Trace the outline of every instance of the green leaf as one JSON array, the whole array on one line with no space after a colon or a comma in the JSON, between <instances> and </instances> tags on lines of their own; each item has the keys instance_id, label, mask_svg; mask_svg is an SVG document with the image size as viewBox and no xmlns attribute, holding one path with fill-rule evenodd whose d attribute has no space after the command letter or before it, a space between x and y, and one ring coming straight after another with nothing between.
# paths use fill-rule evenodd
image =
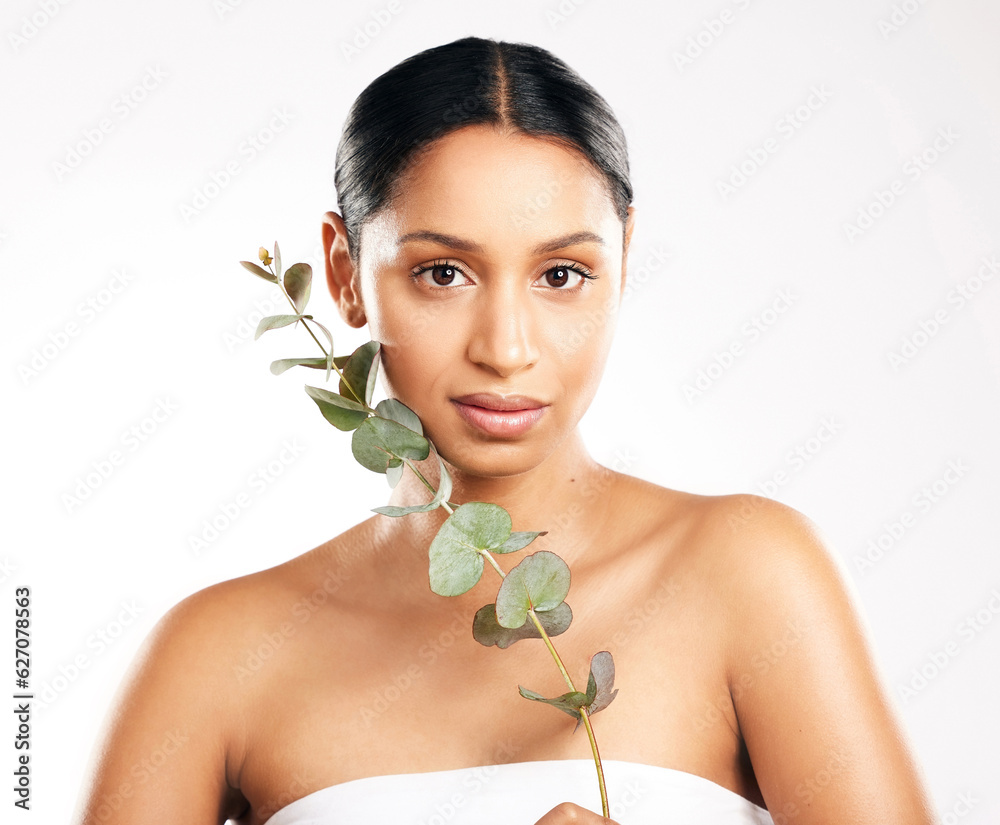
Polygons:
<instances>
[{"instance_id":1,"label":"green leaf","mask_svg":"<svg viewBox=\"0 0 1000 825\"><path fill-rule=\"evenodd\" d=\"M364 421L356 430L352 440L352 451L358 462L370 470L381 473L386 473L388 461L393 457L404 459L423 460L429 456L429 442L422 436L396 422L373 416Z\"/></svg>"},{"instance_id":2,"label":"green leaf","mask_svg":"<svg viewBox=\"0 0 1000 825\"><path fill-rule=\"evenodd\" d=\"M549 551L538 551L524 559L507 574L498 592L496 606L498 622L504 627L517 628L524 624L528 609L551 610L566 598L570 584L570 569L558 555Z\"/></svg>"},{"instance_id":3,"label":"green leaf","mask_svg":"<svg viewBox=\"0 0 1000 825\"><path fill-rule=\"evenodd\" d=\"M555 698L546 698L542 695L519 685L518 688L521 695L525 698L546 703L555 707L580 720L580 708L585 705L588 700L586 693L576 691L572 691Z\"/></svg>"},{"instance_id":4,"label":"green leaf","mask_svg":"<svg viewBox=\"0 0 1000 825\"><path fill-rule=\"evenodd\" d=\"M295 366L302 366L315 369L326 369L328 360L326 357L306 357L304 358L292 358L280 359L272 362L270 366L270 371L275 375L279 375L291 368Z\"/></svg>"},{"instance_id":5,"label":"green leaf","mask_svg":"<svg viewBox=\"0 0 1000 825\"><path fill-rule=\"evenodd\" d=\"M473 548L449 543L441 538L441 530L429 548L429 579L431 591L442 596L457 596L466 592L478 583L484 568L484 557Z\"/></svg>"},{"instance_id":6,"label":"green leaf","mask_svg":"<svg viewBox=\"0 0 1000 825\"><path fill-rule=\"evenodd\" d=\"M600 651L593 656L591 662L591 676L596 682L596 696L588 711L592 714L607 707L618 693L618 689L613 689L615 676L615 668L612 654L608 651Z\"/></svg>"},{"instance_id":7,"label":"green leaf","mask_svg":"<svg viewBox=\"0 0 1000 825\"><path fill-rule=\"evenodd\" d=\"M435 453L438 457L439 467L438 494L440 495L442 503L447 502L453 488L453 481L449 471L435 448Z\"/></svg>"},{"instance_id":8,"label":"green leaf","mask_svg":"<svg viewBox=\"0 0 1000 825\"><path fill-rule=\"evenodd\" d=\"M272 274L258 265L248 261L240 261L241 266L242 265L251 272L261 278L275 284L279 283L278 279Z\"/></svg>"},{"instance_id":9,"label":"green leaf","mask_svg":"<svg viewBox=\"0 0 1000 825\"><path fill-rule=\"evenodd\" d=\"M452 481L439 454L435 453L438 460L441 479L433 500L425 504L402 507L398 506L388 506L373 508L374 512L394 517L399 517L418 512L428 512L440 506L450 493L452 488ZM391 459L386 469L387 476L391 466L398 461L401 469L402 462L398 459Z\"/></svg>"},{"instance_id":10,"label":"green leaf","mask_svg":"<svg viewBox=\"0 0 1000 825\"><path fill-rule=\"evenodd\" d=\"M368 416L367 410L357 403L324 389L307 385L305 389L307 393L317 404L324 417L337 428L344 431L354 430L364 423Z\"/></svg>"},{"instance_id":11,"label":"green leaf","mask_svg":"<svg viewBox=\"0 0 1000 825\"><path fill-rule=\"evenodd\" d=\"M530 532L519 532L511 532L509 539L503 544L492 551L498 553L507 553L521 550L539 536L547 534L548 531Z\"/></svg>"},{"instance_id":12,"label":"green leaf","mask_svg":"<svg viewBox=\"0 0 1000 825\"><path fill-rule=\"evenodd\" d=\"M276 315L265 317L259 323L255 335L255 340L259 338L263 333L271 329L281 328L301 320L305 316L299 315Z\"/></svg>"},{"instance_id":13,"label":"green leaf","mask_svg":"<svg viewBox=\"0 0 1000 825\"><path fill-rule=\"evenodd\" d=\"M277 278L280 278L282 274L280 253L277 241L275 240L273 256L274 272Z\"/></svg>"},{"instance_id":14,"label":"green leaf","mask_svg":"<svg viewBox=\"0 0 1000 825\"><path fill-rule=\"evenodd\" d=\"M463 541L480 550L492 550L502 544L509 536L512 522L509 513L499 505L483 502L469 502L460 506L443 525L455 531L456 541L460 536Z\"/></svg>"},{"instance_id":15,"label":"green leaf","mask_svg":"<svg viewBox=\"0 0 1000 825\"><path fill-rule=\"evenodd\" d=\"M295 263L284 273L283 285L297 312L302 313L309 300L311 289L312 270L310 265L305 263ZM278 261L277 256L274 261Z\"/></svg>"},{"instance_id":16,"label":"green leaf","mask_svg":"<svg viewBox=\"0 0 1000 825\"><path fill-rule=\"evenodd\" d=\"M386 473L390 487L393 488L397 485L403 474L405 467L404 463L399 458L393 458L388 463Z\"/></svg>"},{"instance_id":17,"label":"green leaf","mask_svg":"<svg viewBox=\"0 0 1000 825\"><path fill-rule=\"evenodd\" d=\"M542 638L534 623L526 620L520 628L512 629L503 627L496 621L495 604L490 604L483 607L476 613L473 624L473 637L481 644L486 646L495 645L503 650L519 640L530 638ZM557 607L549 611L538 611L536 614L546 633L550 637L556 636L566 631L572 622L572 612L567 602L561 602Z\"/></svg>"},{"instance_id":18,"label":"green leaf","mask_svg":"<svg viewBox=\"0 0 1000 825\"><path fill-rule=\"evenodd\" d=\"M346 397L355 397L366 404L370 404L375 388L378 369L378 356L380 349L380 343L376 341L369 341L356 349L343 369L343 376L339 389L340 393Z\"/></svg>"},{"instance_id":19,"label":"green leaf","mask_svg":"<svg viewBox=\"0 0 1000 825\"><path fill-rule=\"evenodd\" d=\"M613 689L615 674L615 669L612 654L608 651L600 651L592 656L587 690L588 702L586 706L588 715L592 715L606 708L612 701L618 693L618 689Z\"/></svg>"},{"instance_id":20,"label":"green leaf","mask_svg":"<svg viewBox=\"0 0 1000 825\"><path fill-rule=\"evenodd\" d=\"M442 525L429 547L429 578L432 591L442 596L457 596L469 590L478 582L483 570L484 562L481 550L489 550L502 544L510 534L511 520L509 513L503 508L495 504L480 502L469 502L458 507Z\"/></svg>"},{"instance_id":21,"label":"green leaf","mask_svg":"<svg viewBox=\"0 0 1000 825\"><path fill-rule=\"evenodd\" d=\"M396 399L385 399L376 406L375 411L377 415L397 422L420 434L424 434L422 425L418 417L411 409Z\"/></svg>"}]
</instances>

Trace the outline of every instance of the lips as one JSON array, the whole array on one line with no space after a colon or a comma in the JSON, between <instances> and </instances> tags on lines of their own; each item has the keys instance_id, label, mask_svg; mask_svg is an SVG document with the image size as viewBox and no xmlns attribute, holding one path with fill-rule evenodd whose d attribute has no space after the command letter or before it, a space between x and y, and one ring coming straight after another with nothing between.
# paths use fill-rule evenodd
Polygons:
<instances>
[{"instance_id":1,"label":"lips","mask_svg":"<svg viewBox=\"0 0 1000 825\"><path fill-rule=\"evenodd\" d=\"M459 397L452 400L463 404L475 406L491 410L510 411L534 409L546 406L544 402L522 395L510 395L504 396L487 393L476 393Z\"/></svg>"},{"instance_id":2,"label":"lips","mask_svg":"<svg viewBox=\"0 0 1000 825\"><path fill-rule=\"evenodd\" d=\"M528 431L542 416L547 405L542 401L523 395L510 395L504 396L487 393L475 393L451 399L461 416L476 429L496 437L516 437Z\"/></svg>"}]
</instances>

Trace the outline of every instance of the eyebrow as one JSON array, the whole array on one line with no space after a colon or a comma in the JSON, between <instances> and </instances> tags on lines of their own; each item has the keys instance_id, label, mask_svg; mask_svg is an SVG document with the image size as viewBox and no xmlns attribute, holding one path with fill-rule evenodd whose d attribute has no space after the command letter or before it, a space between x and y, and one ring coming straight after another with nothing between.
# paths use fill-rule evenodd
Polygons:
<instances>
[{"instance_id":1,"label":"eyebrow","mask_svg":"<svg viewBox=\"0 0 1000 825\"><path fill-rule=\"evenodd\" d=\"M482 246L477 243L444 233L425 230L420 230L407 233L399 237L397 242L401 244L414 240L425 240L464 251L479 253L484 251ZM605 245L604 238L591 231L581 230L543 242L535 246L531 253L538 255L551 252L564 248L583 243L595 243Z\"/></svg>"}]
</instances>

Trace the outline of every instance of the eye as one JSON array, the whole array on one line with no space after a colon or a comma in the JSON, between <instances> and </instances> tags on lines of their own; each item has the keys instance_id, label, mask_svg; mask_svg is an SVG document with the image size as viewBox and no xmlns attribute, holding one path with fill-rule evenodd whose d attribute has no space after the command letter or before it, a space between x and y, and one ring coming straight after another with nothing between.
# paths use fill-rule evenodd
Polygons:
<instances>
[{"instance_id":1,"label":"eye","mask_svg":"<svg viewBox=\"0 0 1000 825\"><path fill-rule=\"evenodd\" d=\"M411 271L411 278L422 281L430 287L444 287L462 285L461 279L469 280L459 267L447 261L435 261L429 264L418 267ZM425 273L429 273L429 277L424 277Z\"/></svg>"},{"instance_id":2,"label":"eye","mask_svg":"<svg viewBox=\"0 0 1000 825\"><path fill-rule=\"evenodd\" d=\"M446 260L438 260L417 267L409 274L414 281L418 280L432 289L459 286L472 283L460 267ZM565 262L549 268L538 281L544 280L547 287L556 291L577 292L583 289L586 281L598 278L587 268L577 263Z\"/></svg>"},{"instance_id":3,"label":"eye","mask_svg":"<svg viewBox=\"0 0 1000 825\"><path fill-rule=\"evenodd\" d=\"M561 263L546 271L541 278L547 280L548 286L559 291L578 291L583 289L586 281L595 280L598 276L592 274L590 270L578 264L572 263ZM575 285L570 287L565 285L575 280ZM578 277L574 280L574 275Z\"/></svg>"}]
</instances>

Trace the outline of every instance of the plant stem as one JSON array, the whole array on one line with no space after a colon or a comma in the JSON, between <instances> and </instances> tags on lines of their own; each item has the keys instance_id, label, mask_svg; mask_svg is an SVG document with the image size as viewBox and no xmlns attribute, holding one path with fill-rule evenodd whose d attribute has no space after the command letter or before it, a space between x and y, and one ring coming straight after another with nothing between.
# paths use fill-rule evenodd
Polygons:
<instances>
[{"instance_id":1,"label":"plant stem","mask_svg":"<svg viewBox=\"0 0 1000 825\"><path fill-rule=\"evenodd\" d=\"M608 801L602 764L600 757L596 740L588 713L586 709L580 708L580 714L589 738L597 770L602 804L602 810L604 818L610 818Z\"/></svg>"},{"instance_id":2,"label":"plant stem","mask_svg":"<svg viewBox=\"0 0 1000 825\"><path fill-rule=\"evenodd\" d=\"M425 486L429 489L432 494L436 495L436 490L413 463L408 459L403 459L404 462ZM450 515L455 511L447 502L442 502L441 505Z\"/></svg>"},{"instance_id":3,"label":"plant stem","mask_svg":"<svg viewBox=\"0 0 1000 825\"><path fill-rule=\"evenodd\" d=\"M603 769L597 744L587 709L581 708L579 712L588 735L598 775L599 787L601 797L603 816L609 819L609 809ZM528 610L528 615L537 629L571 691L577 690L563 662L551 640L537 616L533 608ZM414 464L406 458L403 462L410 468L431 492L436 494L435 489ZM503 580L506 575L490 552L486 550L480 550L481 555L488 561ZM451 514L455 511L446 502L442 502L442 506Z\"/></svg>"},{"instance_id":4,"label":"plant stem","mask_svg":"<svg viewBox=\"0 0 1000 825\"><path fill-rule=\"evenodd\" d=\"M358 403L368 406L363 399L359 398L350 384L346 381L339 367L334 363L333 368ZM323 345L308 326L304 317L301 320L307 331L320 348L325 357L330 357ZM296 314L300 314L299 311L285 289L280 279L278 279L278 284L279 288L289 302ZM277 277L269 263L267 268Z\"/></svg>"},{"instance_id":5,"label":"plant stem","mask_svg":"<svg viewBox=\"0 0 1000 825\"><path fill-rule=\"evenodd\" d=\"M571 691L577 690L550 638L544 629L533 608L528 610L528 614L549 650L554 659Z\"/></svg>"},{"instance_id":6,"label":"plant stem","mask_svg":"<svg viewBox=\"0 0 1000 825\"><path fill-rule=\"evenodd\" d=\"M583 723L587 731L598 774L599 785L602 803L603 816L609 817L609 810L603 770L595 736L592 727L589 716L585 708L580 708L579 712ZM528 614L539 632L562 673L565 680L571 691L576 691L574 684L549 637L533 609L529 609Z\"/></svg>"}]
</instances>

